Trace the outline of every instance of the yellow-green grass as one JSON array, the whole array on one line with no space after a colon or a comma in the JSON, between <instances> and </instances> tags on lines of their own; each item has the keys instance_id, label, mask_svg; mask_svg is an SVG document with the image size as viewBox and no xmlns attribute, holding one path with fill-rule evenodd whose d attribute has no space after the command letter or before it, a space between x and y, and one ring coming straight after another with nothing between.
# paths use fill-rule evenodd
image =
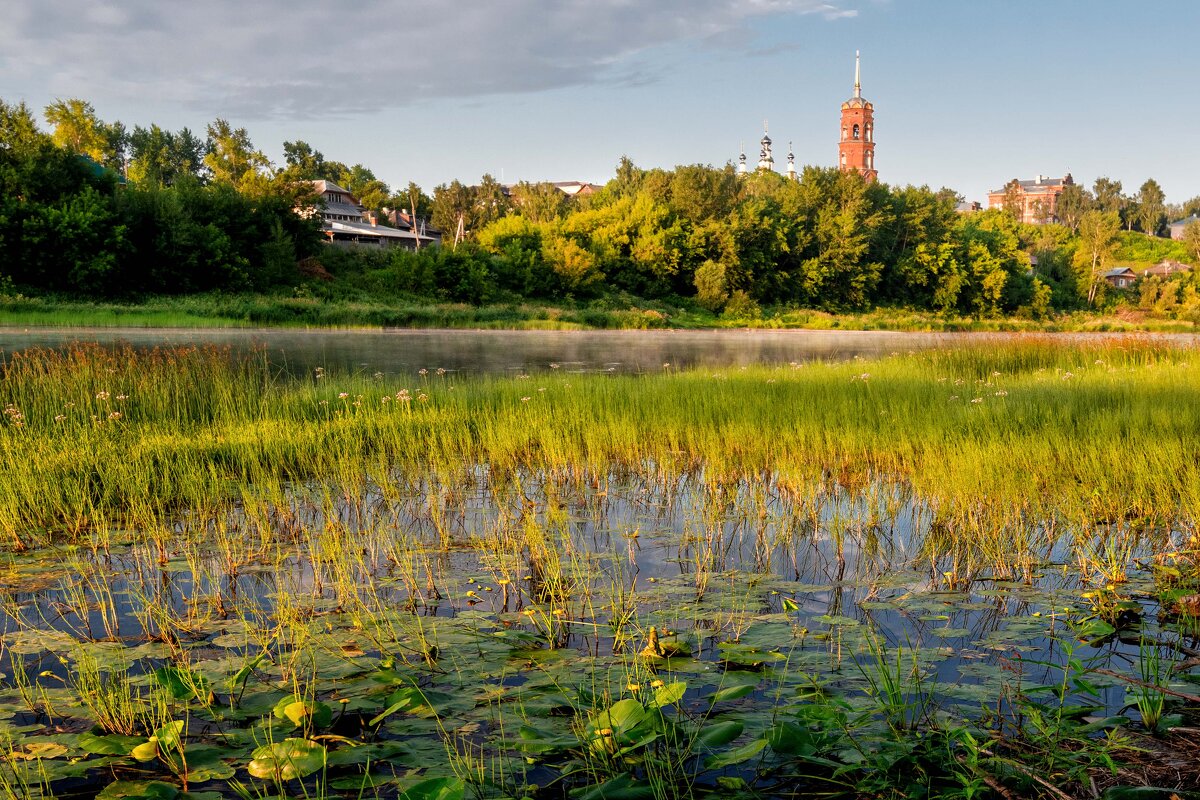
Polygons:
<instances>
[{"instance_id":1,"label":"yellow-green grass","mask_svg":"<svg viewBox=\"0 0 1200 800\"><path fill-rule=\"evenodd\" d=\"M0 528L13 544L26 544L58 531L77 532L133 514L159 519L240 496L279 497L289 484L317 477L345 486L389 482L397 469L416 476L454 476L483 464L497 481L522 470L556 470L589 477L630 470L659 476L701 472L708 483L767 477L777 486L802 486L818 478L856 487L874 479L905 481L946 517L1005 524L1019 518L1087 524L1136 519L1151 523L1196 519L1200 504L1200 369L1195 352L1145 340L1091 344L1032 338L1016 342L800 367L731 369L620 377L546 372L526 378L454 378L431 375L407 383L332 375L297 381L272 376L264 358L243 359L217 349L109 350L94 346L32 351L9 358L0 381L0 401L6 406L0 434Z\"/></svg>"}]
</instances>

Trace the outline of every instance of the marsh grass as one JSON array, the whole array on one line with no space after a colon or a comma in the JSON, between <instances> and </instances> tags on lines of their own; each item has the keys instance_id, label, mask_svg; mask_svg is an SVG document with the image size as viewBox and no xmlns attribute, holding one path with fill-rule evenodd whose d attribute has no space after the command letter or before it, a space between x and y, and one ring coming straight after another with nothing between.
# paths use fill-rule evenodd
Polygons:
<instances>
[{"instance_id":1,"label":"marsh grass","mask_svg":"<svg viewBox=\"0 0 1200 800\"><path fill-rule=\"evenodd\" d=\"M559 768L552 791L665 797L738 790L746 777L780 793L801 776L848 795L902 796L898 775L975 787L1012 776L989 770L957 710L939 705L931 666L960 638L992 651L1029 646L1029 638L1059 635L1058 616L1089 612L1083 601L1036 620L1027 604L1063 604L1043 576L1056 568L1068 593L1093 584L1121 593L1138 579L1137 559L1173 552L1177 582L1190 587L1199 494L1200 367L1193 351L1142 341L1071 346L1037 339L836 364L619 376L373 379L320 373L300 380L273 374L264 359L197 347L149 351L91 346L28 351L4 363L0 386L0 523L16 565L30 549L64 564L51 611L8 608L18 646L61 651L74 670L60 695L23 672L18 692L31 710L72 705L101 730L143 735L185 721L159 768L186 781L209 758L254 766L274 784L242 784L247 792L327 793L328 771L395 757L409 772L391 778L486 796L515 795L542 770ZM1075 693L1097 698L1076 634L1042 666L1057 679L1025 694L1025 741L971 728L1011 761L1032 752L1051 773L1082 786L1105 751L1072 726ZM918 618L939 645L883 645L886 615ZM620 703L632 738L615 748L605 738ZM1011 583L992 611L980 612L978 588ZM979 630L960 630L957 604L971 605ZM648 552L670 567L645 577ZM1004 620L1038 623L1006 637ZM522 746L512 751L520 727L538 728Z\"/></svg>"},{"instance_id":2,"label":"marsh grass","mask_svg":"<svg viewBox=\"0 0 1200 800\"><path fill-rule=\"evenodd\" d=\"M18 547L64 534L76 540L100 521L154 531L183 509L202 510L238 496L278 500L286 487L320 476L340 486L391 485L395 470L415 471L448 488L458 484L472 465L486 465L490 480L502 484L513 476L559 470L582 479L624 471L665 483L703 468L703 482L714 489L763 476L783 486L830 478L841 487L866 486L879 476L906 483L935 509L937 522L958 533L1007 530L1031 519L1075 526L1091 534L1096 525L1137 526L1138 521L1192 520L1200 501L1195 431L1200 430L1200 365L1189 351L1138 341L1068 348L1037 338L1011 346L990 345L848 363L623 377L587 376L457 380L419 378L395 386L368 379L339 377L293 382L272 374L263 358L235 359L227 350L191 348L142 351L85 346L18 353L4 363L0 389L7 410L0 428L0 530ZM1119 533L1101 536L1089 560L1123 559ZM451 545L450 521L438 512L430 516L445 547ZM430 511L446 504L446 493L429 492ZM970 543L982 556L995 544L984 538Z\"/></svg>"}]
</instances>

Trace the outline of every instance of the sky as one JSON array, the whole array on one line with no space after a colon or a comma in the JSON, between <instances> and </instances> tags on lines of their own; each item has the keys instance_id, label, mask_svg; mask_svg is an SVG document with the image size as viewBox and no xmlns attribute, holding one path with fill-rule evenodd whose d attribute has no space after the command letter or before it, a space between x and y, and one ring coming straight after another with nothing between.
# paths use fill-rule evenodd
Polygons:
<instances>
[{"instance_id":1,"label":"sky","mask_svg":"<svg viewBox=\"0 0 1200 800\"><path fill-rule=\"evenodd\" d=\"M41 108L57 99L86 98L103 120L200 132L217 116L248 130L255 146L281 165L283 141L304 140L333 160L366 165L393 187L415 181L427 190L456 179L473 184L486 172L502 180L609 180L622 154L643 168L735 162L742 145L753 166L766 120L781 172L790 143L799 165L836 163L840 103L852 94L855 50L862 51L862 94L876 106L876 165L883 182L952 188L974 201L1015 177L1072 175L1089 186L1099 175L1121 180L1128 194L1153 177L1174 203L1200 195L1200 105L1194 80L1200 72L1200 3L1195 0L544 0L362 0L347 4L294 0L1 0L0 98Z\"/></svg>"}]
</instances>

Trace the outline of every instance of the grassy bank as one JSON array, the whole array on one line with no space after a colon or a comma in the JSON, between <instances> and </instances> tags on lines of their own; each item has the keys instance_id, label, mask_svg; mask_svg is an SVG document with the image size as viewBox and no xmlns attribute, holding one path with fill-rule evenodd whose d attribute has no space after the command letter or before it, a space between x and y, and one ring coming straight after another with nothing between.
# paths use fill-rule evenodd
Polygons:
<instances>
[{"instance_id":1,"label":"grassy bank","mask_svg":"<svg viewBox=\"0 0 1200 800\"><path fill-rule=\"evenodd\" d=\"M1069 346L1039 338L845 363L628 376L539 373L513 379L426 374L412 381L324 373L284 380L261 360L214 349L24 351L0 373L0 531L5 535L5 678L0 681L0 784L9 797L51 796L102 785L107 798L377 797L416 800L483 798L884 798L1136 797L1200 790L1193 732L1199 718L1196 594L1200 589L1200 368L1195 351L1139 340Z\"/></svg>"},{"instance_id":2,"label":"grassy bank","mask_svg":"<svg viewBox=\"0 0 1200 800\"><path fill-rule=\"evenodd\" d=\"M1197 332L1193 321L1157 319L1145 314L1059 314L1043 320L1014 317L966 317L900 309L882 309L857 313L831 313L813 310L771 309L748 316L714 315L696 306L684 307L627 299L581 304L518 302L479 306L408 299L391 300L339 299L261 295L216 294L149 298L137 303L97 302L46 298L0 297L0 327L192 327L471 328L571 330L586 329L736 328L740 327L851 330L1056 332Z\"/></svg>"}]
</instances>

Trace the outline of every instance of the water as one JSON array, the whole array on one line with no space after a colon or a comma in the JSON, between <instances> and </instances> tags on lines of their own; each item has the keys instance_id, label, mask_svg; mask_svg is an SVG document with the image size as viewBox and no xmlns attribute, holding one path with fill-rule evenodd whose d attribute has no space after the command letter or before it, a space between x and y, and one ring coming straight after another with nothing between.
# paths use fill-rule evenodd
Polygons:
<instances>
[{"instance_id":1,"label":"water","mask_svg":"<svg viewBox=\"0 0 1200 800\"><path fill-rule=\"evenodd\" d=\"M36 346L58 347L73 342L128 343L138 346L205 344L228 346L239 352L264 347L273 363L290 373L305 373L317 367L353 373L410 375L422 369L488 374L519 374L546 370L556 363L563 371L632 373L661 371L665 363L674 368L710 368L781 364L819 360L836 361L923 349L957 346L969 341L1012 338L1007 334L917 333L902 332L717 330L695 331L535 331L411 330L359 331L253 329L200 330L119 328L20 329L0 328L0 355Z\"/></svg>"}]
</instances>

